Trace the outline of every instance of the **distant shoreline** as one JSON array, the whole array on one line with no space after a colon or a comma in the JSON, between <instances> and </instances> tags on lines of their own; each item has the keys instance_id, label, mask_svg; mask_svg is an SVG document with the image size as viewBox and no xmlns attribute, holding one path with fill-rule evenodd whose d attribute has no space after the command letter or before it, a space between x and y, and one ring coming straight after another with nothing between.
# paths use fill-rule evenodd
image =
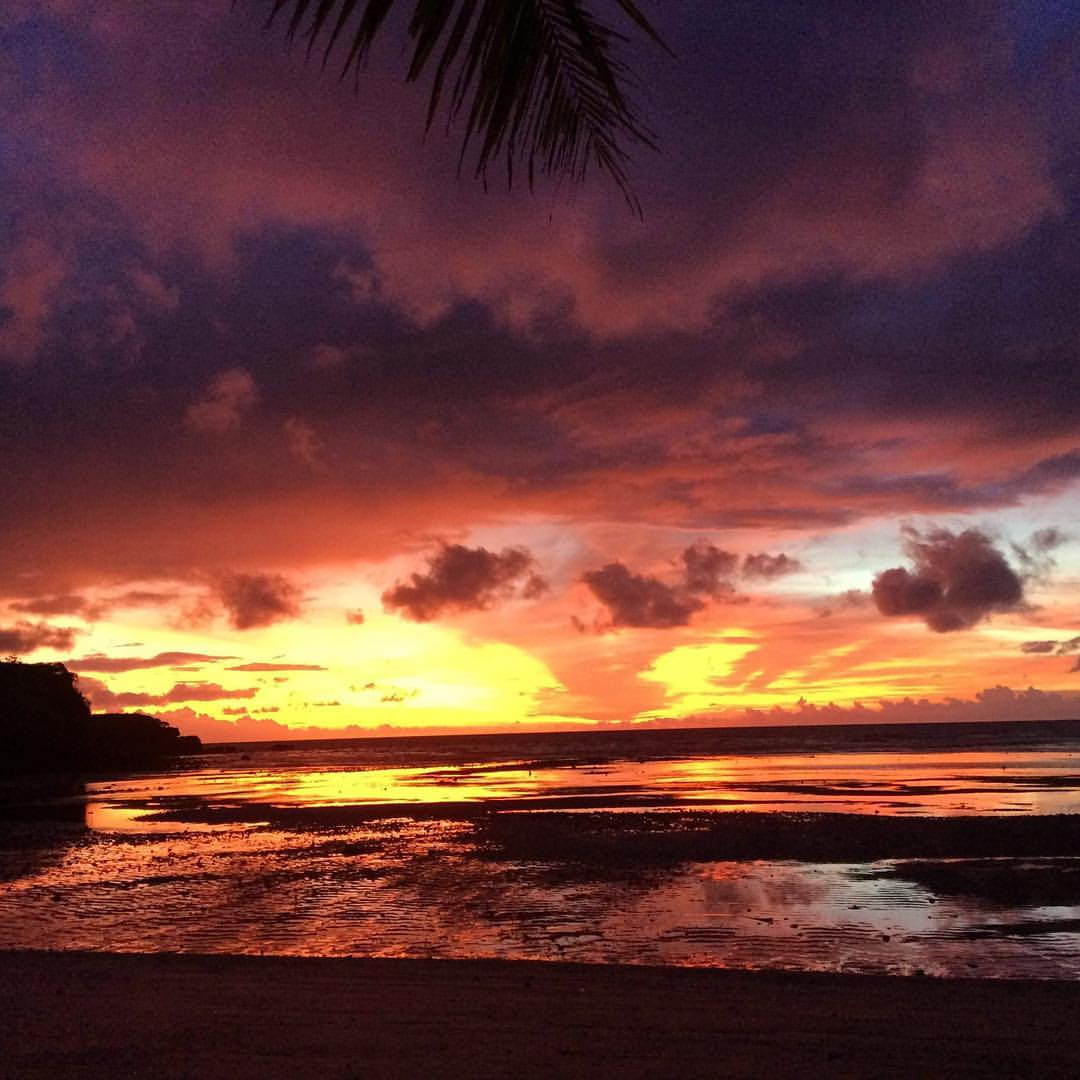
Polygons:
<instances>
[{"instance_id":1,"label":"distant shoreline","mask_svg":"<svg viewBox=\"0 0 1080 1080\"><path fill-rule=\"evenodd\" d=\"M391 744L402 742L417 744L451 741L463 744L475 741L487 744L503 741L542 740L599 741L607 739L629 741L664 737L678 741L707 741L712 744L747 744L777 752L790 745L795 753L814 748L865 750L869 748L894 749L899 745L915 745L921 735L934 749L963 748L986 743L994 745L1037 745L1044 741L1080 740L1080 717L1054 719L978 720L940 720L912 722L684 726L657 726L562 728L521 731L461 731L409 733L405 732L337 735L328 730L326 737L275 737L262 740L241 740L233 742L205 742L203 752L210 753L254 750L328 747L360 743Z\"/></svg>"},{"instance_id":2,"label":"distant shoreline","mask_svg":"<svg viewBox=\"0 0 1080 1080\"><path fill-rule=\"evenodd\" d=\"M0 954L0 1057L12 1078L61 1080L91 1075L224 1078L363 1077L680 1077L825 1076L835 1077L1004 1076L1072 1077L1080 1056L1080 983L800 974L504 961L362 960L13 952Z\"/></svg>"}]
</instances>

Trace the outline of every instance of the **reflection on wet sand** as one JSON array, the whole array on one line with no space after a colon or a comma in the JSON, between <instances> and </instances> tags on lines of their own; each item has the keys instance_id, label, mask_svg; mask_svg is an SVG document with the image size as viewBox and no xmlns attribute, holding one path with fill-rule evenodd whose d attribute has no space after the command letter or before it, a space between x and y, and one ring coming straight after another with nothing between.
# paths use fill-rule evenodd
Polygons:
<instances>
[{"instance_id":1,"label":"reflection on wet sand","mask_svg":"<svg viewBox=\"0 0 1080 1080\"><path fill-rule=\"evenodd\" d=\"M6 777L0 785L0 883L42 871L60 862L71 847L84 840L88 829L85 785L78 779L39 776L22 779Z\"/></svg>"},{"instance_id":2,"label":"reflection on wet sand","mask_svg":"<svg viewBox=\"0 0 1080 1080\"><path fill-rule=\"evenodd\" d=\"M1080 758L1073 752L1028 750L1010 753L969 751L897 755L889 754L767 755L659 761L616 760L586 767L542 766L513 761L463 765L453 768L332 768L299 762L274 768L211 768L150 778L141 784L130 780L90 785L88 817L93 828L143 828L154 819L165 822L221 822L229 808L250 808L232 819L254 821L250 807L366 807L396 813L425 805L450 814L455 806L484 803L508 809L704 808L919 815L1051 814L1067 812L1080 804Z\"/></svg>"},{"instance_id":3,"label":"reflection on wet sand","mask_svg":"<svg viewBox=\"0 0 1080 1080\"><path fill-rule=\"evenodd\" d=\"M251 752L244 759L207 756L187 771L98 781L54 798L54 811L79 820L9 822L0 829L0 947L383 956L496 957L991 976L1080 977L1080 773L1074 746L1023 746L1007 751L962 747L930 752L625 756L620 752L570 759L561 743L545 755L484 754L441 744L397 756L379 747L361 761L350 747Z\"/></svg>"}]
</instances>

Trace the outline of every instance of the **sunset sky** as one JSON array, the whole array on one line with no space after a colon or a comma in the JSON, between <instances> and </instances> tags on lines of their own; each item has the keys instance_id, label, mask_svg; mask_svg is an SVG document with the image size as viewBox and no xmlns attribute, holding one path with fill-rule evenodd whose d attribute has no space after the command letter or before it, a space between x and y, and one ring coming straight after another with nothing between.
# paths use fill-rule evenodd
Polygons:
<instances>
[{"instance_id":1,"label":"sunset sky","mask_svg":"<svg viewBox=\"0 0 1080 1080\"><path fill-rule=\"evenodd\" d=\"M354 91L265 24L268 3L246 0L4 0L0 29L0 655L67 662L96 709L149 711L211 741L315 734L665 723L775 722L1028 717L1080 715L1080 9L1068 0L884 5L643 0L674 56L635 40L623 52L639 83L632 95L658 149L637 148L629 173L645 214L639 221L608 176L513 190L457 173L458 137L424 129L425 88L403 83L403 40L390 32Z\"/></svg>"}]
</instances>

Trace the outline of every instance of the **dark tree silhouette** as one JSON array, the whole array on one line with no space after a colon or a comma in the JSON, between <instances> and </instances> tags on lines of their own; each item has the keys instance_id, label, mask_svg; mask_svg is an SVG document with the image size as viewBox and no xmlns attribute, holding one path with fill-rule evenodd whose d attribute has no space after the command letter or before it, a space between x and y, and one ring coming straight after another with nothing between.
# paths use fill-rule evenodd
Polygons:
<instances>
[{"instance_id":1,"label":"dark tree silhouette","mask_svg":"<svg viewBox=\"0 0 1080 1080\"><path fill-rule=\"evenodd\" d=\"M75 771L86 754L90 720L88 701L77 690L77 677L61 663L24 663L11 659L0 664L0 770L7 773L29 771Z\"/></svg>"},{"instance_id":2,"label":"dark tree silhouette","mask_svg":"<svg viewBox=\"0 0 1080 1080\"><path fill-rule=\"evenodd\" d=\"M0 663L0 774L71 773L128 769L155 766L180 754L196 752L202 747L196 736L181 736L178 730L160 719L142 714L92 714L85 698L77 689L77 677L61 663L22 663L12 658Z\"/></svg>"},{"instance_id":3,"label":"dark tree silhouette","mask_svg":"<svg viewBox=\"0 0 1080 1080\"><path fill-rule=\"evenodd\" d=\"M475 148L475 173L484 180L492 160L504 159L508 183L512 185L516 168L523 167L531 188L537 173L583 180L591 163L611 176L634 211L640 214L640 205L628 180L626 142L653 147L652 137L635 114L626 97L627 69L615 54L625 35L596 16L582 0L414 0L407 31L414 45L405 78L413 82L429 71L432 76L426 119L429 130L443 108L448 127L459 119L465 125L460 162ZM338 47L343 54L341 75L358 74L394 5L392 0L261 0L271 6L269 21L285 11L289 38L305 37L310 51L321 46L324 66ZM633 0L608 0L637 31L660 45L659 36Z\"/></svg>"}]
</instances>

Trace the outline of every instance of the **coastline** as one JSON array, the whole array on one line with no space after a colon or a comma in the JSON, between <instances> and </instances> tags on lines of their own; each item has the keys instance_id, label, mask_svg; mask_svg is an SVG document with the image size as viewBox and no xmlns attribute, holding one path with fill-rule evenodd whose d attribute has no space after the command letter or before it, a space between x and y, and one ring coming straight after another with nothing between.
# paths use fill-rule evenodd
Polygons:
<instances>
[{"instance_id":1,"label":"coastline","mask_svg":"<svg viewBox=\"0 0 1080 1080\"><path fill-rule=\"evenodd\" d=\"M6 1076L30 1079L89 1076L222 1077L596 1077L891 1076L1073 1076L1080 1056L1080 983L760 972L488 960L321 959L155 954L0 952L0 1056Z\"/></svg>"}]
</instances>

